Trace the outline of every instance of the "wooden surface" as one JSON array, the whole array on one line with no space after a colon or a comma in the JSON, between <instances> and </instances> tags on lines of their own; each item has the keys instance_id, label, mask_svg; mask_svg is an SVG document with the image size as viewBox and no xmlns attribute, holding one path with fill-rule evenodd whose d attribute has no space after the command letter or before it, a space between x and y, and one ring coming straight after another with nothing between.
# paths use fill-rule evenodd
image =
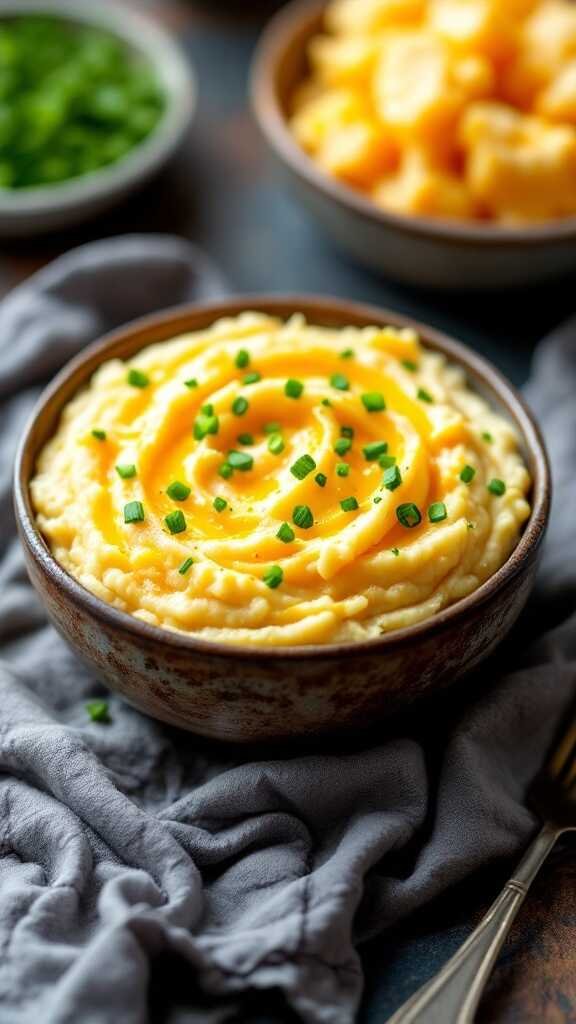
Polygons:
<instances>
[{"instance_id":1,"label":"wooden surface","mask_svg":"<svg viewBox=\"0 0 576 1024\"><path fill-rule=\"evenodd\" d=\"M174 0L133 0L135 6L148 8L177 34L200 75L200 104L196 122L185 149L167 172L143 193L106 218L67 235L0 245L0 294L73 245L96 238L128 231L177 232L201 244L228 277L232 290L243 292L311 291L374 302L409 313L462 338L488 356L519 384L527 378L532 349L540 337L574 310L574 284L569 282L539 290L481 298L416 293L379 279L340 256L278 184L246 105L247 72L258 32L277 3L242 0L227 4L206 0L206 4ZM493 976L478 1018L481 1024L576 1024L576 867L573 843L545 868L523 910ZM381 1024L457 947L505 880L508 864L475 880L473 897L469 885L439 901L393 933L370 943L363 951L368 986L358 1024ZM270 995L263 1000L256 996L235 1020L248 1024L267 1024L295 1019L278 1008L273 1009ZM185 1014L191 977L187 971L181 986L168 987L184 1015L177 1020L208 1022L213 1014L207 1003L198 1016ZM152 978L152 1023L177 1019L166 1003L167 985L156 986Z\"/></svg>"}]
</instances>

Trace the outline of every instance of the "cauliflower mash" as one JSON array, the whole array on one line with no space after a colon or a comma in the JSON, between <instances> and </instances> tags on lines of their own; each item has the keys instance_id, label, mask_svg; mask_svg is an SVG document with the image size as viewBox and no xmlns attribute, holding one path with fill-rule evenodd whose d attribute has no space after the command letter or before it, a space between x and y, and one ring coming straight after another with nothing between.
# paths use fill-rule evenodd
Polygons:
<instances>
[{"instance_id":1,"label":"cauliflower mash","mask_svg":"<svg viewBox=\"0 0 576 1024\"><path fill-rule=\"evenodd\" d=\"M426 619L474 591L505 563L529 514L529 480L512 427L467 386L464 371L422 346L414 330L389 328L325 328L308 324L300 314L285 322L263 314L246 313L203 330L147 347L127 364L117 359L103 363L85 389L66 406L55 435L41 452L31 490L39 527L57 560L93 594L145 622L212 640L258 646L324 644L362 640Z\"/></svg>"},{"instance_id":2,"label":"cauliflower mash","mask_svg":"<svg viewBox=\"0 0 576 1024\"><path fill-rule=\"evenodd\" d=\"M298 141L326 172L370 196L381 208L414 215L487 220L510 225L534 222L576 214L576 4L571 0L331 0L326 10L326 33L312 40L309 49L311 75L295 97L291 126Z\"/></svg>"}]
</instances>

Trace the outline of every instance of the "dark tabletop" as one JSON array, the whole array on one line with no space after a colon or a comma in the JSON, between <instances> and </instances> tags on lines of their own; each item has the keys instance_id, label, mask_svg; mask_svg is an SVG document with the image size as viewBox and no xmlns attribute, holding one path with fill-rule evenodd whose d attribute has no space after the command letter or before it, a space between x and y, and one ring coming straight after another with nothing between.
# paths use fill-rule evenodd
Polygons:
<instances>
[{"instance_id":1,"label":"dark tabletop","mask_svg":"<svg viewBox=\"0 0 576 1024\"><path fill-rule=\"evenodd\" d=\"M407 313L456 335L485 354L519 385L527 379L533 347L544 334L574 310L574 283L478 297L415 292L381 279L354 264L335 249L277 182L247 107L247 72L259 31L278 3L253 0L202 3L183 0L133 0L135 6L147 7L176 32L197 70L201 98L196 122L184 150L158 181L105 219L69 234L0 245L0 294L61 252L86 240L133 230L175 232L193 240L206 250L228 278L233 289L240 292L312 292L368 301ZM576 1024L576 863L561 850L544 869L516 924L492 978L478 1018L480 1024ZM383 1024L389 1015L454 952L503 883L510 865L498 865L397 929L367 945L362 951L368 986L358 1024ZM260 996L235 1019L245 1024L269 1024L293 1019L267 995L264 1007ZM165 1003L165 966L152 980L153 1024L174 1018ZM180 981L173 975L173 1001L185 1008L191 980L187 971ZM210 1003L195 1020L210 1020Z\"/></svg>"}]
</instances>

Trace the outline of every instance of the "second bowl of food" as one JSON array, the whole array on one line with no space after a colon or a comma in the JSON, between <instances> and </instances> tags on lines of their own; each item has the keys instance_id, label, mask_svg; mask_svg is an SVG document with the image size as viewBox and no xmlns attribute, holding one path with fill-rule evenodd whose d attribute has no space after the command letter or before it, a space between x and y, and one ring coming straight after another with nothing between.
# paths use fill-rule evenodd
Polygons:
<instances>
[{"instance_id":1,"label":"second bowl of food","mask_svg":"<svg viewBox=\"0 0 576 1024\"><path fill-rule=\"evenodd\" d=\"M83 353L64 369L43 395L20 447L15 474L16 512L31 578L58 630L113 688L150 715L202 734L239 742L364 727L465 675L503 639L524 606L533 581L548 516L550 489L547 459L539 431L522 400L493 367L455 341L386 311L328 299L242 298L165 313L127 326Z\"/></svg>"},{"instance_id":2,"label":"second bowl of food","mask_svg":"<svg viewBox=\"0 0 576 1024\"><path fill-rule=\"evenodd\" d=\"M322 0L288 5L270 24L259 47L253 73L253 103L260 126L297 194L340 244L360 260L407 284L456 288L502 288L573 272L576 255L576 8L570 0Z\"/></svg>"}]
</instances>

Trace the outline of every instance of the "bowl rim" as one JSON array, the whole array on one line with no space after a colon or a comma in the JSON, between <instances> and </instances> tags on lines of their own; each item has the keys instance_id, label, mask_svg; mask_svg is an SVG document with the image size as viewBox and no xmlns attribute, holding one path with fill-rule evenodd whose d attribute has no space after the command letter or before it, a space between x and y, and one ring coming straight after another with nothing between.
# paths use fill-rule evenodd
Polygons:
<instances>
[{"instance_id":1,"label":"bowl rim","mask_svg":"<svg viewBox=\"0 0 576 1024\"><path fill-rule=\"evenodd\" d=\"M286 117L277 91L276 80L277 71L295 40L315 31L327 5L325 0L292 0L271 19L261 36L253 59L250 77L250 89L253 112L263 134L276 154L300 179L329 198L339 206L353 211L364 220L422 238L440 240L460 245L521 247L527 245L548 245L554 242L573 241L576 237L576 215L526 226L511 227L479 222L429 218L383 210L367 197L322 171L297 142L288 127Z\"/></svg>"},{"instance_id":2,"label":"bowl rim","mask_svg":"<svg viewBox=\"0 0 576 1024\"><path fill-rule=\"evenodd\" d=\"M550 465L542 434L529 407L515 388L490 362L470 348L439 331L402 314L365 304L325 296L305 295L244 295L171 308L136 320L104 336L70 360L43 391L30 416L19 445L14 466L14 504L21 539L34 559L54 585L63 589L68 599L87 608L90 614L105 625L132 634L135 640L148 640L191 653L252 661L311 661L348 658L367 653L389 653L425 635L434 635L463 619L471 608L485 605L502 589L522 573L527 559L534 556L543 539L548 521L551 497ZM36 525L29 488L38 451L35 446L34 427L41 413L54 403L56 422L71 396L87 384L94 370L108 358L129 358L148 345L167 340L187 331L199 330L219 319L250 310L284 318L300 311L313 323L368 325L372 324L414 328L420 334L423 344L463 367L474 386L486 389L514 423L532 463L532 511L518 544L501 568L473 593L422 622L369 639L346 643L260 647L213 641L144 623L128 613L113 607L87 590L56 561Z\"/></svg>"},{"instance_id":3,"label":"bowl rim","mask_svg":"<svg viewBox=\"0 0 576 1024\"><path fill-rule=\"evenodd\" d=\"M176 149L188 128L197 105L198 89L195 71L172 36L155 20L141 11L109 0L98 0L97 4L79 5L76 0L0 0L0 19L37 15L53 15L66 21L100 28L114 36L140 55L155 72L166 98L165 110L151 133L116 162L80 176L60 182L14 190L0 190L0 216L16 220L20 217L67 211L86 201L96 201L149 175Z\"/></svg>"}]
</instances>

